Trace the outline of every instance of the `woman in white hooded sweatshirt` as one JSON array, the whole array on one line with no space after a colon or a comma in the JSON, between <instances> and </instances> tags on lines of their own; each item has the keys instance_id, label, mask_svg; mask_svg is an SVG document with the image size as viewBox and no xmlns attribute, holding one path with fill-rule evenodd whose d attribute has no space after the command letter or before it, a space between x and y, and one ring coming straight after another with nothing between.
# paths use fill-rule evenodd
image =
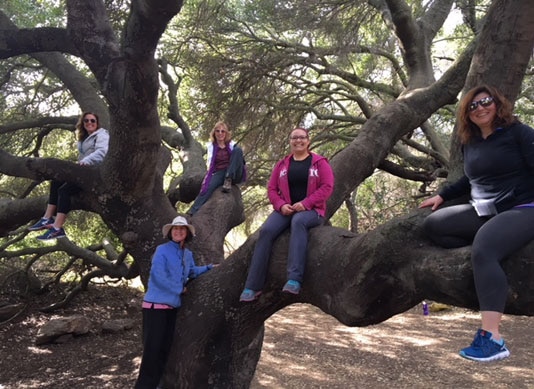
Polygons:
<instances>
[{"instance_id":1,"label":"woman in white hooded sweatshirt","mask_svg":"<svg viewBox=\"0 0 534 389\"><path fill-rule=\"evenodd\" d=\"M36 238L40 240L47 240L67 237L63 228L67 215L71 208L71 197L81 191L81 188L72 183L53 180L50 187L48 204L44 215L38 222L28 228L30 231L34 231L46 229L45 233ZM76 126L78 138L78 164L83 165L97 165L101 163L108 151L109 135L106 129L100 127L98 117L95 113L89 112L84 112L81 116Z\"/></svg>"}]
</instances>

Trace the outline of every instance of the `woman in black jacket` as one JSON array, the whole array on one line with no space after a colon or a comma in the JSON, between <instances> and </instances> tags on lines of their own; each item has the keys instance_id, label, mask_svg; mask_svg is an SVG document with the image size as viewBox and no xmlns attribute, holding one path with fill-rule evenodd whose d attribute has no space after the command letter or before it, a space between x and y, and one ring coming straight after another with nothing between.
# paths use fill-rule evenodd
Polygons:
<instances>
[{"instance_id":1,"label":"woman in black jacket","mask_svg":"<svg viewBox=\"0 0 534 389\"><path fill-rule=\"evenodd\" d=\"M446 248L462 247L472 244L471 258L477 295L481 312L481 325L471 346L460 350L460 356L477 361L488 361L506 358L510 355L499 332L499 328L508 293L507 277L500 264L502 260L534 239L534 129L519 122L512 112L512 104L497 90L491 86L483 85L469 91L461 100L458 111L458 133L463 146L464 168L465 175L459 181L441 190L439 194L423 201L420 207L432 207L433 213L426 218L424 225L425 231L434 242ZM463 204L437 209L443 202L469 193L471 197L470 204Z\"/></svg>"}]
</instances>

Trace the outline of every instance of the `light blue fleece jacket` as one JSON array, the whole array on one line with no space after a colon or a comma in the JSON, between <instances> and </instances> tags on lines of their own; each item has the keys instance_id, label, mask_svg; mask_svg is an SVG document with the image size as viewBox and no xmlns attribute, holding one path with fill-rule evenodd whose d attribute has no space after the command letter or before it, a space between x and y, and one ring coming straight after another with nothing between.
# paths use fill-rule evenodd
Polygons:
<instances>
[{"instance_id":1,"label":"light blue fleece jacket","mask_svg":"<svg viewBox=\"0 0 534 389\"><path fill-rule=\"evenodd\" d=\"M81 142L78 142L78 152L79 150L78 162L87 165L97 165L101 163L108 152L109 134L105 128L100 128L91 134Z\"/></svg>"}]
</instances>

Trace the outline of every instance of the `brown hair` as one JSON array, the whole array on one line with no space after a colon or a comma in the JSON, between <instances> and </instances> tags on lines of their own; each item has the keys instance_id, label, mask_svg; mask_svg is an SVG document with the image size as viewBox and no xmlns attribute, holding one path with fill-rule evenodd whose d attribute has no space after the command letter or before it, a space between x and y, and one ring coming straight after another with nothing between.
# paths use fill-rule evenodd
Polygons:
<instances>
[{"instance_id":1,"label":"brown hair","mask_svg":"<svg viewBox=\"0 0 534 389\"><path fill-rule=\"evenodd\" d=\"M458 135L462 144L467 144L476 136L480 136L481 134L480 128L470 120L469 115L470 112L469 107L476 95L483 92L489 94L493 99L493 101L496 106L496 114L493 123L494 128L503 126L504 127L508 126L517 121L516 117L513 114L513 107L510 101L494 87L487 85L480 85L468 91L461 99L457 112Z\"/></svg>"},{"instance_id":2,"label":"brown hair","mask_svg":"<svg viewBox=\"0 0 534 389\"><path fill-rule=\"evenodd\" d=\"M217 143L217 138L216 140L215 133L216 129L222 129L226 131L225 140L224 138L225 143L229 143L231 140L232 134L228 127L228 126L225 122L221 121L218 121L214 126L210 133L210 139L212 142Z\"/></svg>"},{"instance_id":3,"label":"brown hair","mask_svg":"<svg viewBox=\"0 0 534 389\"><path fill-rule=\"evenodd\" d=\"M83 120L84 120L86 115L93 115L96 119L97 130L99 127L100 129L99 119L98 115L95 113L87 111L82 114L79 118L77 123L76 126L77 137L79 141L83 141L88 135L88 133L84 126Z\"/></svg>"},{"instance_id":4,"label":"brown hair","mask_svg":"<svg viewBox=\"0 0 534 389\"><path fill-rule=\"evenodd\" d=\"M194 237L189 228L186 228L186 236L183 241L183 244L189 243L193 238ZM168 240L172 241L172 231L174 227L186 227L184 226L174 226L170 228L168 234L167 232L167 236Z\"/></svg>"},{"instance_id":5,"label":"brown hair","mask_svg":"<svg viewBox=\"0 0 534 389\"><path fill-rule=\"evenodd\" d=\"M289 138L291 138L291 135L294 131L299 130L304 131L309 141L309 130L306 129L301 127L296 127L292 129L289 135ZM309 143L307 148L308 152L310 151L311 142Z\"/></svg>"},{"instance_id":6,"label":"brown hair","mask_svg":"<svg viewBox=\"0 0 534 389\"><path fill-rule=\"evenodd\" d=\"M296 130L300 130L305 132L308 137L309 137L309 130L306 129L302 127L296 127L291 130L290 134L290 136L292 132Z\"/></svg>"}]
</instances>

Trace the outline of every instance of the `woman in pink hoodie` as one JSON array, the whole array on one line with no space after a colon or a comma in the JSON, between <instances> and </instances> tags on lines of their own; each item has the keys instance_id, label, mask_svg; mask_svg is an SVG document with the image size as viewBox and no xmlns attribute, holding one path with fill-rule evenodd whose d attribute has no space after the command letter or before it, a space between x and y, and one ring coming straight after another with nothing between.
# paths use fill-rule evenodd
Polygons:
<instances>
[{"instance_id":1,"label":"woman in pink hoodie","mask_svg":"<svg viewBox=\"0 0 534 389\"><path fill-rule=\"evenodd\" d=\"M326 202L332 193L334 184L334 178L332 170L326 158L314 153L309 150L310 143L308 131L302 128L294 128L289 136L291 153L275 165L268 184L268 196L274 210L261 227L259 237L255 247L245 287L240 297L240 301L247 302L256 300L261 293L264 285L272 246L275 239L288 228L291 230L287 268L287 281L282 291L299 295L304 274L309 229L321 225L324 221Z\"/></svg>"}]
</instances>

